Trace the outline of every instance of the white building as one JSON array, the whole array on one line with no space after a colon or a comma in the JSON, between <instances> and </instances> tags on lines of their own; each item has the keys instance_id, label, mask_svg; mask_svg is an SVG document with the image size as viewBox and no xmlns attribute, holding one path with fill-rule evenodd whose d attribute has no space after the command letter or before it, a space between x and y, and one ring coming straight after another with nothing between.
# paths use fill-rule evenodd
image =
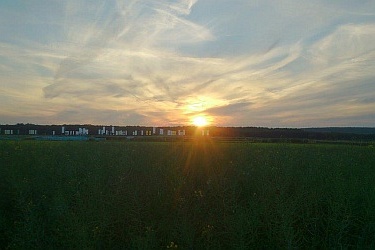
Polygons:
<instances>
[{"instance_id":1,"label":"white building","mask_svg":"<svg viewBox=\"0 0 375 250\"><path fill-rule=\"evenodd\" d=\"M62 133L68 136L85 136L89 134L89 130L85 128L78 128L78 130L69 130L64 127L62 127ZM54 136L54 133L53 134Z\"/></svg>"},{"instance_id":2,"label":"white building","mask_svg":"<svg viewBox=\"0 0 375 250\"><path fill-rule=\"evenodd\" d=\"M4 130L4 134L7 135L13 135L13 130Z\"/></svg>"},{"instance_id":3,"label":"white building","mask_svg":"<svg viewBox=\"0 0 375 250\"><path fill-rule=\"evenodd\" d=\"M185 130L178 130L178 135L181 136L185 136Z\"/></svg>"},{"instance_id":4,"label":"white building","mask_svg":"<svg viewBox=\"0 0 375 250\"><path fill-rule=\"evenodd\" d=\"M209 136L209 130L208 129L206 130L202 129L201 134L202 132L202 136Z\"/></svg>"}]
</instances>

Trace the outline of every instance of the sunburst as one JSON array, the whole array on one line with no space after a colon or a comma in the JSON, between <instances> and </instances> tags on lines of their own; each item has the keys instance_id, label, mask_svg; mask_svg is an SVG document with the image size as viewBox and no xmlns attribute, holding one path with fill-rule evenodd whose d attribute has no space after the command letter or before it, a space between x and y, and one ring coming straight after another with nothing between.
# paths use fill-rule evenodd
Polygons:
<instances>
[{"instance_id":1,"label":"sunburst","mask_svg":"<svg viewBox=\"0 0 375 250\"><path fill-rule=\"evenodd\" d=\"M192 119L192 123L196 126L201 127L208 125L208 121L206 117L202 116L197 116Z\"/></svg>"}]
</instances>

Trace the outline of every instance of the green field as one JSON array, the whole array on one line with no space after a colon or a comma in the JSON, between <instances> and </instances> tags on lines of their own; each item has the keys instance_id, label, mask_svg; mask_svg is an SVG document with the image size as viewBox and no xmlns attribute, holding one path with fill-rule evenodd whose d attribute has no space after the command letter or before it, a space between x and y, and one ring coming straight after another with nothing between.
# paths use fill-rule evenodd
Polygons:
<instances>
[{"instance_id":1,"label":"green field","mask_svg":"<svg viewBox=\"0 0 375 250\"><path fill-rule=\"evenodd\" d=\"M324 248L344 248L375 249L375 149L371 146L300 144L216 143L208 141L182 142L80 142L0 141L0 248L11 249L155 249L177 247L181 249Z\"/></svg>"}]
</instances>

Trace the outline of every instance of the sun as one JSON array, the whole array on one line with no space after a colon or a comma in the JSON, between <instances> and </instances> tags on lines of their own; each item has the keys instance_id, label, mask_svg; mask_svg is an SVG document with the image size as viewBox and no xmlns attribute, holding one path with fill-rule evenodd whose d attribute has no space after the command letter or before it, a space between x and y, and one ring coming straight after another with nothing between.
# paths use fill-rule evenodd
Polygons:
<instances>
[{"instance_id":1,"label":"sun","mask_svg":"<svg viewBox=\"0 0 375 250\"><path fill-rule=\"evenodd\" d=\"M200 127L208 125L208 121L206 117L202 116L196 116L198 117L194 117L192 120L192 123L196 126Z\"/></svg>"}]
</instances>

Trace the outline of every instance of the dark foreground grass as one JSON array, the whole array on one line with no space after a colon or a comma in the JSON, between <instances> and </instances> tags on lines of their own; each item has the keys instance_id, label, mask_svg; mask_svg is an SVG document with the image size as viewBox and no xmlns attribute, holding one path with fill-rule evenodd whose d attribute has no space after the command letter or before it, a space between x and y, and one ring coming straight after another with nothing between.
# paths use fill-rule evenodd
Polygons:
<instances>
[{"instance_id":1,"label":"dark foreground grass","mask_svg":"<svg viewBox=\"0 0 375 250\"><path fill-rule=\"evenodd\" d=\"M0 141L0 247L7 249L155 249L177 247L183 249L320 248L375 248L375 149L370 147L323 145L265 144L193 142L189 143L68 142Z\"/></svg>"}]
</instances>

